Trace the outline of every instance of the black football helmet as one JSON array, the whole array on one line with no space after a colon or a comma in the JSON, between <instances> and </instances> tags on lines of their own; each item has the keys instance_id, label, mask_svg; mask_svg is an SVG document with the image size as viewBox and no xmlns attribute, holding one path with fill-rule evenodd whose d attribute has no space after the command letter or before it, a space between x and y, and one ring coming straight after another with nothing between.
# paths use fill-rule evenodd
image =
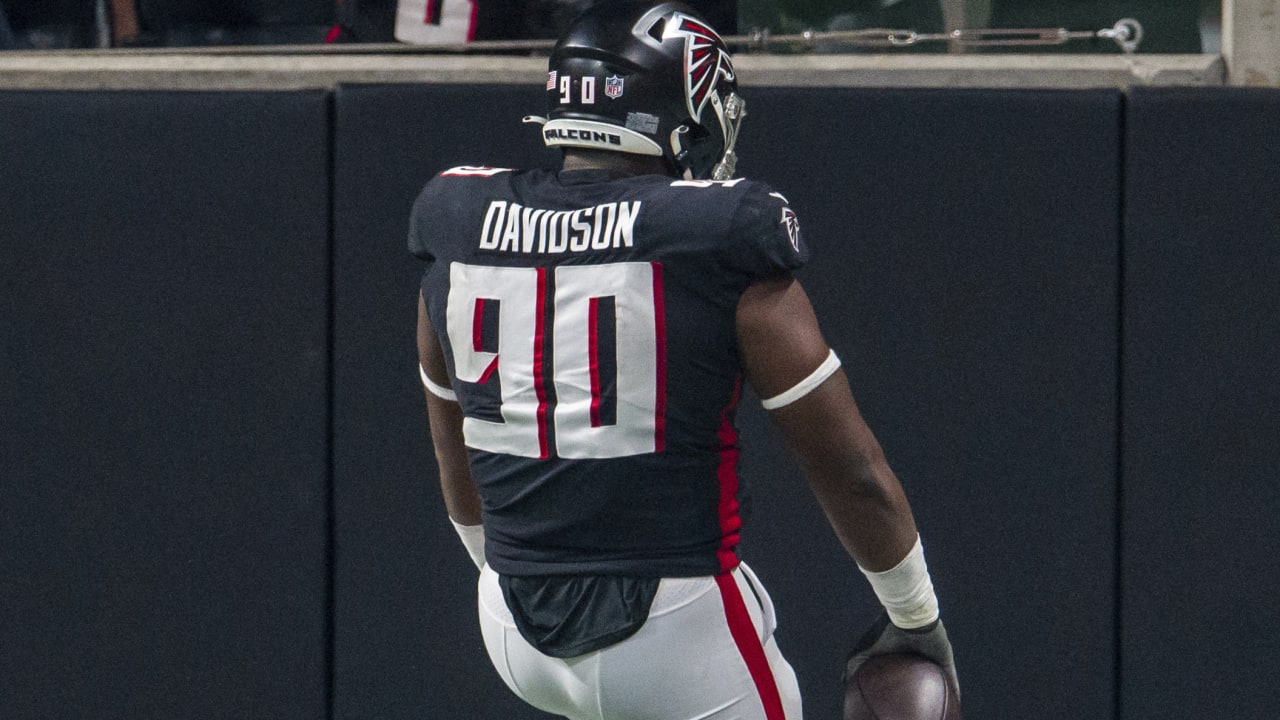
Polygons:
<instances>
[{"instance_id":1,"label":"black football helmet","mask_svg":"<svg viewBox=\"0 0 1280 720\"><path fill-rule=\"evenodd\" d=\"M549 113L543 125L544 142L549 146L590 148L665 157L675 173L689 179L730 179L736 162L734 146L746 106L736 92L736 78L729 51L718 34L685 4L672 2L657 4L607 0L597 3L578 18L555 47L549 61L547 92ZM531 117L527 121L543 122L543 118Z\"/></svg>"}]
</instances>

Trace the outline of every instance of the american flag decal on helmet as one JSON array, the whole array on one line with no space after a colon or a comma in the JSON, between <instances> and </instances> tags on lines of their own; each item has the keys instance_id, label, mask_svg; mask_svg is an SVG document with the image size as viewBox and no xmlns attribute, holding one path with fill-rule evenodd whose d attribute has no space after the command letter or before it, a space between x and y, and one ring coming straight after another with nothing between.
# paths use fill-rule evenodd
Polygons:
<instances>
[{"instance_id":1,"label":"american flag decal on helmet","mask_svg":"<svg viewBox=\"0 0 1280 720\"><path fill-rule=\"evenodd\" d=\"M723 42L715 31L696 19L681 13L674 13L663 34L665 39L676 35L685 37L686 94L690 115L697 121L701 122L701 115L712 90L720 77L730 81L735 79L734 70L729 55L724 48Z\"/></svg>"}]
</instances>

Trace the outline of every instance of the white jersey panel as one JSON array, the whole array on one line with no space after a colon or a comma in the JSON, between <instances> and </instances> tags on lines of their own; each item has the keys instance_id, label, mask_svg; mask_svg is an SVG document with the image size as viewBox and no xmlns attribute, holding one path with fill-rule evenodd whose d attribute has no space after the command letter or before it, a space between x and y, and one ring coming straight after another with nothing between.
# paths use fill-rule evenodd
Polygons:
<instances>
[{"instance_id":1,"label":"white jersey panel","mask_svg":"<svg viewBox=\"0 0 1280 720\"><path fill-rule=\"evenodd\" d=\"M458 380L473 383L487 382L496 372L502 388L501 423L467 416L462 424L466 445L476 449L525 457L542 457L539 421L540 393L536 391L535 348L540 339L536 330L541 326L537 311L541 287L537 271L531 268L508 268L469 265L455 262L450 266L450 287L447 305L447 330ZM484 304L491 301L499 302L498 353L481 350L479 332Z\"/></svg>"},{"instance_id":2,"label":"white jersey panel","mask_svg":"<svg viewBox=\"0 0 1280 720\"><path fill-rule=\"evenodd\" d=\"M628 262L602 265L562 266L555 270L554 341L556 403L555 414L557 454L563 458L578 459L620 457L654 452L659 449L659 395L661 391L659 359L660 342L657 308L660 303L660 286L655 285L655 267L649 263ZM600 388L608 379L599 378L600 364L593 362L601 352L616 353L616 376L610 384L616 386L617 415L615 424L601 424L593 407L601 402ZM598 323L608 320L615 323L616 348L603 346L597 342ZM593 310L603 298L613 299L613 318L599 318Z\"/></svg>"}]
</instances>

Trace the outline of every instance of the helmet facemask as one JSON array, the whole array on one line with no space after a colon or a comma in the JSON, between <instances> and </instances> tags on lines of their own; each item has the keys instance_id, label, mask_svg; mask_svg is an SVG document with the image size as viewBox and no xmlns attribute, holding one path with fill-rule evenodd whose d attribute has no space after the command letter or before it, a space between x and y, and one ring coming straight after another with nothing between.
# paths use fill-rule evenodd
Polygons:
<instances>
[{"instance_id":1,"label":"helmet facemask","mask_svg":"<svg viewBox=\"0 0 1280 720\"><path fill-rule=\"evenodd\" d=\"M711 179L716 180L727 180L733 178L736 167L737 157L734 149L742 121L747 114L745 101L734 92L729 92L722 104L718 96L713 97L712 105L715 110L724 134L724 152L720 160L712 170Z\"/></svg>"}]
</instances>

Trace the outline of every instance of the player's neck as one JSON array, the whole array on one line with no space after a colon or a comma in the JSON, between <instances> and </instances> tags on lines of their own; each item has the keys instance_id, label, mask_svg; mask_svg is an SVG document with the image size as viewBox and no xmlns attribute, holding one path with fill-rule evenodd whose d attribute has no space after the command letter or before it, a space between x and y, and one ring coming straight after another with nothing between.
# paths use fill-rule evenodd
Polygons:
<instances>
[{"instance_id":1,"label":"player's neck","mask_svg":"<svg viewBox=\"0 0 1280 720\"><path fill-rule=\"evenodd\" d=\"M564 171L581 170L604 170L617 175L630 176L654 174L659 175L673 175L662 157L638 155L627 153L581 149L573 149L565 151L562 167Z\"/></svg>"}]
</instances>

